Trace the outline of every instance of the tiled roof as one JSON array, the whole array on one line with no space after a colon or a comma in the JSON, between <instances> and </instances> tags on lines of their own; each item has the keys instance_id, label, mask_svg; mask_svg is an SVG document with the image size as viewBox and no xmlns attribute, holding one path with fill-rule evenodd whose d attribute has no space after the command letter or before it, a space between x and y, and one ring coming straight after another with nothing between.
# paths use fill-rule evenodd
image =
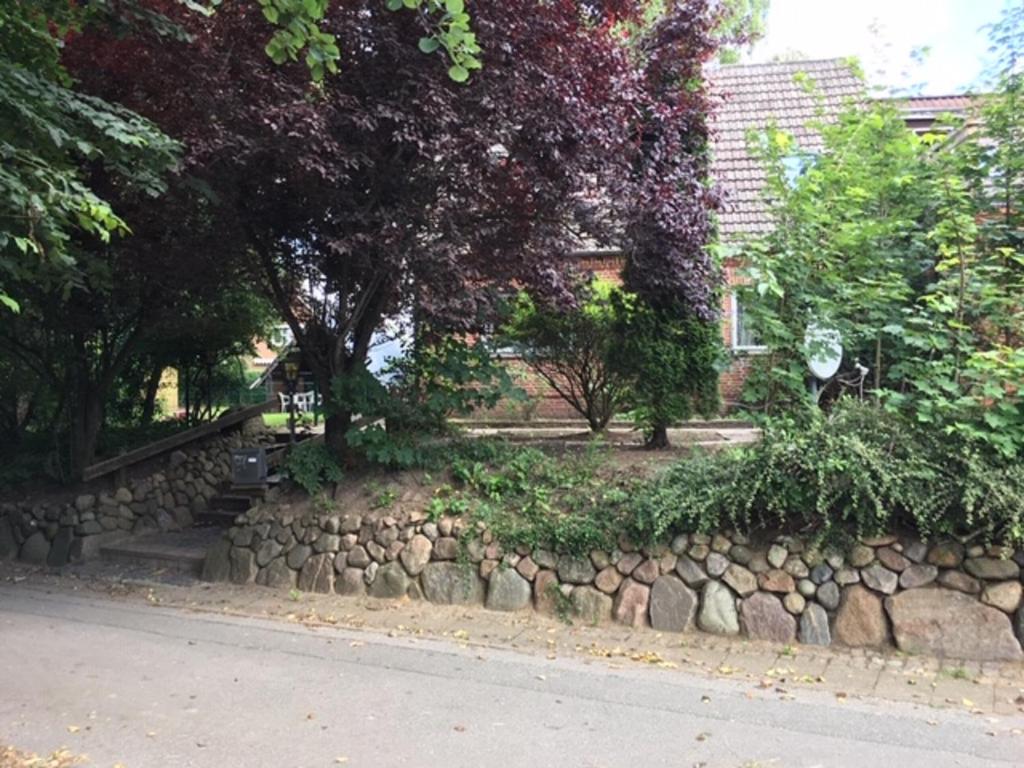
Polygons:
<instances>
[{"instance_id":1,"label":"tiled roof","mask_svg":"<svg viewBox=\"0 0 1024 768\"><path fill-rule=\"evenodd\" d=\"M813 153L821 148L820 138L805 125L816 119L835 119L847 102L865 97L864 85L844 59L724 66L709 73L711 91L716 100L716 108L712 123L712 176L723 192L724 208L719 215L719 232L721 240L726 243L768 231L771 223L762 196L765 175L759 163L747 149L750 131L763 130L771 124L794 135L801 150ZM804 76L812 82L814 93L809 92Z\"/></svg>"}]
</instances>

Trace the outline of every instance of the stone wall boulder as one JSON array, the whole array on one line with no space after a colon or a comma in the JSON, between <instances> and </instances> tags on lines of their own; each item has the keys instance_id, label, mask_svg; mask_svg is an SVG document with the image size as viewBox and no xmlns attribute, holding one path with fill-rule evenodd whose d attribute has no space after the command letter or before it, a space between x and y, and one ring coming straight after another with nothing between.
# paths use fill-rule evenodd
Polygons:
<instances>
[{"instance_id":1,"label":"stone wall boulder","mask_svg":"<svg viewBox=\"0 0 1024 768\"><path fill-rule=\"evenodd\" d=\"M693 625L699 604L698 595L674 575L664 575L655 580L651 588L649 612L652 628L659 631L680 632L689 630Z\"/></svg>"},{"instance_id":2,"label":"stone wall boulder","mask_svg":"<svg viewBox=\"0 0 1024 768\"><path fill-rule=\"evenodd\" d=\"M752 639L781 643L790 643L796 640L797 620L788 612L779 598L766 592L758 592L742 600L740 611L740 623L746 635Z\"/></svg>"},{"instance_id":3,"label":"stone wall boulder","mask_svg":"<svg viewBox=\"0 0 1024 768\"><path fill-rule=\"evenodd\" d=\"M889 634L881 599L861 585L857 584L845 588L835 623L835 638L841 644L853 647L881 647L888 642Z\"/></svg>"},{"instance_id":4,"label":"stone wall boulder","mask_svg":"<svg viewBox=\"0 0 1024 768\"><path fill-rule=\"evenodd\" d=\"M716 581L709 581L704 585L701 595L701 606L698 616L698 626L703 630L714 634L727 635L734 635L739 633L739 622L733 593L729 588Z\"/></svg>"},{"instance_id":5,"label":"stone wall boulder","mask_svg":"<svg viewBox=\"0 0 1024 768\"><path fill-rule=\"evenodd\" d=\"M478 604L484 602L484 583L477 574L476 569L466 567L451 561L432 562L425 566L421 578L424 595L428 601L440 604Z\"/></svg>"},{"instance_id":6,"label":"stone wall boulder","mask_svg":"<svg viewBox=\"0 0 1024 768\"><path fill-rule=\"evenodd\" d=\"M959 591L937 588L924 588L903 592L885 600L885 609L891 619L896 643L900 650L910 653L925 653L942 657L977 660L1019 661L1024 655L1006 613L986 605Z\"/></svg>"},{"instance_id":7,"label":"stone wall boulder","mask_svg":"<svg viewBox=\"0 0 1024 768\"><path fill-rule=\"evenodd\" d=\"M613 615L616 621L635 627L641 627L646 623L651 587L627 577L623 582L616 595L613 605Z\"/></svg>"},{"instance_id":8,"label":"stone wall boulder","mask_svg":"<svg viewBox=\"0 0 1024 768\"><path fill-rule=\"evenodd\" d=\"M488 609L500 611L515 611L525 608L530 604L531 592L531 584L515 570L510 568L498 568L492 572L488 584L486 603Z\"/></svg>"},{"instance_id":9,"label":"stone wall boulder","mask_svg":"<svg viewBox=\"0 0 1024 768\"><path fill-rule=\"evenodd\" d=\"M593 587L583 586L578 586L572 589L570 599L573 613L581 622L592 625L596 625L607 621L611 618L613 605L613 598Z\"/></svg>"}]
</instances>

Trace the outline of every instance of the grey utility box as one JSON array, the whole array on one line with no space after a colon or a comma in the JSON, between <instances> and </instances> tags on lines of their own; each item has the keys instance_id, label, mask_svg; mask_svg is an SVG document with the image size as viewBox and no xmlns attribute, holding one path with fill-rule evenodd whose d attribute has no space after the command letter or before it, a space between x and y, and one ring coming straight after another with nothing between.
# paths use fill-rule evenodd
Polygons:
<instances>
[{"instance_id":1,"label":"grey utility box","mask_svg":"<svg viewBox=\"0 0 1024 768\"><path fill-rule=\"evenodd\" d=\"M263 447L251 448L236 449L232 451L232 485L261 485L267 483L267 466L266 453Z\"/></svg>"}]
</instances>

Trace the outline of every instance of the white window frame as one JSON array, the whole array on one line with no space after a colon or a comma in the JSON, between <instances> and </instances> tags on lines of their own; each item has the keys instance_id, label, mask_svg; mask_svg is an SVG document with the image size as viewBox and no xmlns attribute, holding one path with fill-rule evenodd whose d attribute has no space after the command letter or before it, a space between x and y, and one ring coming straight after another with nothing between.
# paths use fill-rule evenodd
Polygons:
<instances>
[{"instance_id":1,"label":"white window frame","mask_svg":"<svg viewBox=\"0 0 1024 768\"><path fill-rule=\"evenodd\" d=\"M730 293L730 317L731 339L731 347L734 352L748 354L764 354L768 352L768 347L764 345L740 345L739 340L739 305L737 292L735 290Z\"/></svg>"}]
</instances>

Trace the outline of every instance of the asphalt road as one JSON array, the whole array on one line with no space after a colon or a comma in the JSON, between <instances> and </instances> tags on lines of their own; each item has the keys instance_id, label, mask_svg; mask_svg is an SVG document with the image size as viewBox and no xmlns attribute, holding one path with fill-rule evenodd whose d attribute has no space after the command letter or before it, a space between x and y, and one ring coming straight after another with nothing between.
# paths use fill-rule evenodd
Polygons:
<instances>
[{"instance_id":1,"label":"asphalt road","mask_svg":"<svg viewBox=\"0 0 1024 768\"><path fill-rule=\"evenodd\" d=\"M495 648L464 647L448 642L204 614L77 596L19 585L0 585L0 741L43 753L62 746L89 756L93 765L132 768L176 768L188 766L267 768L522 766L647 766L755 768L1024 766L1024 737L1007 733L1024 725L1024 718L1001 718L994 737L990 721L964 712L881 702L839 702L830 695L811 690L787 701L730 680L706 680L675 670L638 668L615 669L600 661L557 660Z\"/></svg>"}]
</instances>

